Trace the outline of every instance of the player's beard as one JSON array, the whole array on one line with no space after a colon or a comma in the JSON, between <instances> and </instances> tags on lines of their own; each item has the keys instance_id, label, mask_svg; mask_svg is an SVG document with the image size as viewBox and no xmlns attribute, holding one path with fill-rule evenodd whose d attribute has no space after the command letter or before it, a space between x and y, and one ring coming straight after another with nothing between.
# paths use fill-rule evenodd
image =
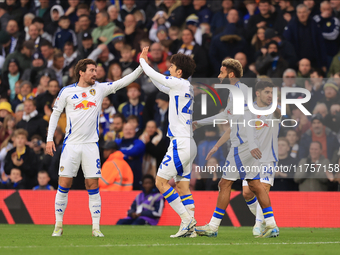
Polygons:
<instances>
[{"instance_id":1,"label":"player's beard","mask_svg":"<svg viewBox=\"0 0 340 255\"><path fill-rule=\"evenodd\" d=\"M94 78L94 82L92 82L92 78L91 78L87 81L86 82L89 86L93 86L95 83L96 78L95 80Z\"/></svg>"}]
</instances>

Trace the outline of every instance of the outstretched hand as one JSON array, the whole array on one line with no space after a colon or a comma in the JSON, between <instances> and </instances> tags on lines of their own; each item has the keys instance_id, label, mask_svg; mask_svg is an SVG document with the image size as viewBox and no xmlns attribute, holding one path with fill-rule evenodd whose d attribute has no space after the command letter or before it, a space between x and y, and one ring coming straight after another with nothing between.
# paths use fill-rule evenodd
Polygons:
<instances>
[{"instance_id":1,"label":"outstretched hand","mask_svg":"<svg viewBox=\"0 0 340 255\"><path fill-rule=\"evenodd\" d=\"M148 53L149 47L144 47L141 54L140 55L140 59L144 59L147 63L148 61L148 55L147 57Z\"/></svg>"}]
</instances>

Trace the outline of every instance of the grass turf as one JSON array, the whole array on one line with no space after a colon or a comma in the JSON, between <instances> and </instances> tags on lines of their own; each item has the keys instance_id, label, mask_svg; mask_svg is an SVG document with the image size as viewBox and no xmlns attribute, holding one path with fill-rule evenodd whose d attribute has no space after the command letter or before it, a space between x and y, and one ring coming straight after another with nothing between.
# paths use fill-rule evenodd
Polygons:
<instances>
[{"instance_id":1,"label":"grass turf","mask_svg":"<svg viewBox=\"0 0 340 255\"><path fill-rule=\"evenodd\" d=\"M91 236L91 226L68 225L64 226L64 233L62 237L50 237L54 227L50 225L0 225L0 254L35 254L82 254L92 254L96 255L107 254L132 254L141 255L146 254L150 255L155 254L159 255L168 254L214 254L222 252L229 255L236 254L262 254L266 253L275 255L298 254L340 254L340 229L291 228L280 228L280 237L276 238L257 239L252 236L251 227L234 228L230 227L220 227L217 238L200 237L194 238L181 238L173 239L168 236L177 232L178 227L126 226L100 226L105 238L96 238Z\"/></svg>"}]
</instances>

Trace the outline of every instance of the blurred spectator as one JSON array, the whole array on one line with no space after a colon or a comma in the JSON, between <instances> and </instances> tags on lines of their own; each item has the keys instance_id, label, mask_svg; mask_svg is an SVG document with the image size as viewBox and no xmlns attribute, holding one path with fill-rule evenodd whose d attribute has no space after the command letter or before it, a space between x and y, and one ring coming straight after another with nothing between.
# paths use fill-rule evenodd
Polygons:
<instances>
[{"instance_id":1,"label":"blurred spectator","mask_svg":"<svg viewBox=\"0 0 340 255\"><path fill-rule=\"evenodd\" d=\"M323 118L325 118L327 116L328 112L327 106L323 103L318 103L314 108L312 112L313 114L314 115L319 113L322 117Z\"/></svg>"},{"instance_id":2,"label":"blurred spectator","mask_svg":"<svg viewBox=\"0 0 340 255\"><path fill-rule=\"evenodd\" d=\"M309 90L311 93L311 98L308 103L308 110L313 110L316 104L316 103L324 97L324 92L323 88L324 84L324 74L322 70L320 69L311 69L310 74L310 81L306 80L305 83L305 88Z\"/></svg>"},{"instance_id":3,"label":"blurred spectator","mask_svg":"<svg viewBox=\"0 0 340 255\"><path fill-rule=\"evenodd\" d=\"M124 154L124 158L130 166L133 172L134 177L133 188L135 190L141 189L142 169L142 159L145 152L145 147L144 143L137 138L135 129L133 125L129 123L126 123L123 128L123 139L116 139L116 142L119 147L119 150Z\"/></svg>"},{"instance_id":4,"label":"blurred spectator","mask_svg":"<svg viewBox=\"0 0 340 255\"><path fill-rule=\"evenodd\" d=\"M43 18L45 24L49 24L51 21L50 13L51 7L49 7L49 0L39 0L40 5L37 5L36 10L35 8L35 13L36 17L40 17Z\"/></svg>"},{"instance_id":5,"label":"blurred spectator","mask_svg":"<svg viewBox=\"0 0 340 255\"><path fill-rule=\"evenodd\" d=\"M340 50L333 58L330 66L328 72L328 77L332 76L337 73L339 72L340 68Z\"/></svg>"},{"instance_id":6,"label":"blurred spectator","mask_svg":"<svg viewBox=\"0 0 340 255\"><path fill-rule=\"evenodd\" d=\"M22 119L24 111L24 104L22 103L18 105L17 106L15 109L15 118L17 124Z\"/></svg>"},{"instance_id":7,"label":"blurred spectator","mask_svg":"<svg viewBox=\"0 0 340 255\"><path fill-rule=\"evenodd\" d=\"M203 167L207 164L205 159L208 153L215 145L219 139L219 138L216 127L210 126L209 126L205 128L205 136L204 140L199 143L197 147L197 156L195 160L195 164L201 167ZM223 167L225 163L225 155L223 155L223 150L221 149L214 154L215 159L219 162L216 163L222 167Z\"/></svg>"},{"instance_id":8,"label":"blurred spectator","mask_svg":"<svg viewBox=\"0 0 340 255\"><path fill-rule=\"evenodd\" d=\"M336 0L330 0L330 3L333 10L333 15L339 19L340 19L340 1Z\"/></svg>"},{"instance_id":9,"label":"blurred spectator","mask_svg":"<svg viewBox=\"0 0 340 255\"><path fill-rule=\"evenodd\" d=\"M277 169L275 169L275 182L273 187L271 187L271 190L276 191L294 191L298 190L297 186L294 182L293 177L294 179L294 169L296 166L298 162L289 152L291 148L288 139L280 137L278 141L278 156L279 160L277 164Z\"/></svg>"},{"instance_id":10,"label":"blurred spectator","mask_svg":"<svg viewBox=\"0 0 340 255\"><path fill-rule=\"evenodd\" d=\"M292 105L290 109L291 109L292 115L291 113L291 118L295 120L297 122L297 126L295 126L295 131L296 131L299 138L308 131L311 127L311 123L306 115L298 108L294 105L294 106Z\"/></svg>"},{"instance_id":11,"label":"blurred spectator","mask_svg":"<svg viewBox=\"0 0 340 255\"><path fill-rule=\"evenodd\" d=\"M7 9L6 3L2 2L1 4L0 2L0 16L1 30L4 31L6 30L7 24L8 22L11 18L12 17L8 14L6 9Z\"/></svg>"},{"instance_id":12,"label":"blurred spectator","mask_svg":"<svg viewBox=\"0 0 340 255\"><path fill-rule=\"evenodd\" d=\"M103 150L103 154L105 161L102 167L101 172L102 176L99 180L99 185L100 191L131 191L133 188L133 173L128 163L124 160L124 156L122 152L118 150L117 144L113 141L109 141L104 144Z\"/></svg>"},{"instance_id":13,"label":"blurred spectator","mask_svg":"<svg viewBox=\"0 0 340 255\"><path fill-rule=\"evenodd\" d=\"M136 137L140 137L141 133L142 134L143 131L144 130L139 127L139 117L134 115L130 115L130 117L129 115L127 119L126 117L126 123L132 124L132 125L134 128L136 133L135 135Z\"/></svg>"},{"instance_id":14,"label":"blurred spectator","mask_svg":"<svg viewBox=\"0 0 340 255\"><path fill-rule=\"evenodd\" d=\"M37 96L46 92L48 88L48 82L50 81L50 77L48 73L45 73L40 77L38 86L37 87L34 91L35 91L35 95L37 98Z\"/></svg>"},{"instance_id":15,"label":"blurred spectator","mask_svg":"<svg viewBox=\"0 0 340 255\"><path fill-rule=\"evenodd\" d=\"M340 128L340 104L333 104L330 109L330 111L325 118L324 121L325 126L329 127L330 129L336 133L337 133L338 140L340 141L339 137L340 133L339 134Z\"/></svg>"},{"instance_id":16,"label":"blurred spectator","mask_svg":"<svg viewBox=\"0 0 340 255\"><path fill-rule=\"evenodd\" d=\"M332 131L328 128L324 126L323 121L321 114L317 114L312 116L312 124L311 129L306 132L301 138L299 148L299 158L302 159L307 157L310 144L313 142L318 142L321 144L322 150L321 154L330 161L332 161L334 154L338 151L339 147L339 143L336 137Z\"/></svg>"},{"instance_id":17,"label":"blurred spectator","mask_svg":"<svg viewBox=\"0 0 340 255\"><path fill-rule=\"evenodd\" d=\"M97 63L101 63L107 70L109 66L115 58L113 54L111 53L110 52L106 44L100 44L96 49L92 51L88 57L88 58L93 60L97 62Z\"/></svg>"},{"instance_id":18,"label":"blurred spectator","mask_svg":"<svg viewBox=\"0 0 340 255\"><path fill-rule=\"evenodd\" d=\"M249 69L246 53L245 55L243 52L239 52L235 55L234 59L239 61L241 63L243 71L243 78L256 78L256 74ZM248 82L244 82L249 86L250 86L249 81L251 79L247 79Z\"/></svg>"},{"instance_id":19,"label":"blurred spectator","mask_svg":"<svg viewBox=\"0 0 340 255\"><path fill-rule=\"evenodd\" d=\"M229 23L223 32L213 37L210 47L210 59L213 66L214 75L217 76L220 70L221 62L227 57L234 57L238 52L242 52L246 50L246 42L244 38L238 35L238 32L235 23Z\"/></svg>"},{"instance_id":20,"label":"blurred spectator","mask_svg":"<svg viewBox=\"0 0 340 255\"><path fill-rule=\"evenodd\" d=\"M2 121L1 119L2 124L0 128L0 144L2 144L8 137L12 135L15 129L15 123L16 125L15 118L10 114L9 113ZM0 111L2 111L2 105L7 102L4 102L0 103ZM1 116L0 118L2 119Z\"/></svg>"},{"instance_id":21,"label":"blurred spectator","mask_svg":"<svg viewBox=\"0 0 340 255\"><path fill-rule=\"evenodd\" d=\"M33 23L36 27L38 31L39 36L41 36L41 38L45 39L50 42L52 42L52 36L48 33L44 31L44 22L42 18L37 17L32 20L32 25ZM41 47L41 44L40 45Z\"/></svg>"},{"instance_id":22,"label":"blurred spectator","mask_svg":"<svg viewBox=\"0 0 340 255\"><path fill-rule=\"evenodd\" d=\"M53 57L53 64L51 68L55 73L56 76L56 80L59 82L59 86L62 87L63 87L63 72L65 59L61 51L56 51Z\"/></svg>"},{"instance_id":23,"label":"blurred spectator","mask_svg":"<svg viewBox=\"0 0 340 255\"><path fill-rule=\"evenodd\" d=\"M191 30L194 34L195 42L200 45L202 45L202 37L203 35L202 30L199 26L199 18L194 14L190 14L192 15L188 16L185 22L186 22L186 27Z\"/></svg>"},{"instance_id":24,"label":"blurred spectator","mask_svg":"<svg viewBox=\"0 0 340 255\"><path fill-rule=\"evenodd\" d=\"M275 26L275 30L277 31L279 35L282 35L285 26L287 26L287 25L294 16L295 18L296 12L292 0L280 0L279 3L280 10L278 11L277 18Z\"/></svg>"},{"instance_id":25,"label":"blurred spectator","mask_svg":"<svg viewBox=\"0 0 340 255\"><path fill-rule=\"evenodd\" d=\"M113 118L113 122L110 125L109 130L104 137L105 142L106 141L109 141L122 138L123 136L123 132L122 132L125 121L125 117L121 113L117 113L111 118Z\"/></svg>"},{"instance_id":26,"label":"blurred spectator","mask_svg":"<svg viewBox=\"0 0 340 255\"><path fill-rule=\"evenodd\" d=\"M45 145L46 145L42 140L41 136L37 135L33 135L30 142L27 143L37 156L38 164L36 167L39 169L41 169L44 156L45 156Z\"/></svg>"},{"instance_id":27,"label":"blurred spectator","mask_svg":"<svg viewBox=\"0 0 340 255\"><path fill-rule=\"evenodd\" d=\"M92 52L94 50L93 39L90 33L86 32L85 31L82 35L81 39L81 43L82 47L77 49L77 61L79 61L81 59L88 58L88 57Z\"/></svg>"},{"instance_id":28,"label":"blurred spectator","mask_svg":"<svg viewBox=\"0 0 340 255\"><path fill-rule=\"evenodd\" d=\"M40 170L38 173L37 182L38 180L38 185L34 187L33 186L33 190L54 190L53 186L49 185L50 179L48 172L45 170Z\"/></svg>"},{"instance_id":29,"label":"blurred spectator","mask_svg":"<svg viewBox=\"0 0 340 255\"><path fill-rule=\"evenodd\" d=\"M41 75L42 77L45 73L47 74L54 79L56 79L56 75L54 71L50 68L46 68L46 63L42 54L38 51L32 55L32 63L31 68L25 70L22 76L22 80L27 80L31 82L33 87L36 88L39 83Z\"/></svg>"},{"instance_id":30,"label":"blurred spectator","mask_svg":"<svg viewBox=\"0 0 340 255\"><path fill-rule=\"evenodd\" d=\"M126 218L118 220L117 225L157 225L160 218L162 214L164 207L164 199L155 186L155 178L151 175L145 175L142 181L143 191L136 197L127 213L128 216Z\"/></svg>"},{"instance_id":31,"label":"blurred spectator","mask_svg":"<svg viewBox=\"0 0 340 255\"><path fill-rule=\"evenodd\" d=\"M193 78L206 77L207 77L209 64L207 53L205 51L200 45L196 44L194 40L194 36L193 32L189 29L184 29L182 32L182 41L183 43L178 52L192 57L196 64L196 67L195 72L192 76Z\"/></svg>"},{"instance_id":32,"label":"blurred spectator","mask_svg":"<svg viewBox=\"0 0 340 255\"><path fill-rule=\"evenodd\" d=\"M325 97L322 98L317 102L321 103L325 103L327 107L328 110L328 112L333 104L338 104L340 103L339 92L339 88L335 82L331 81L327 81L325 85L323 87Z\"/></svg>"},{"instance_id":33,"label":"blurred spectator","mask_svg":"<svg viewBox=\"0 0 340 255\"><path fill-rule=\"evenodd\" d=\"M157 32L159 27L161 26L165 26L166 28L170 28L171 24L167 21L168 17L167 14L163 11L158 11L152 19L153 23L152 27L150 28L149 35L149 39L152 41L157 41Z\"/></svg>"},{"instance_id":34,"label":"blurred spectator","mask_svg":"<svg viewBox=\"0 0 340 255\"><path fill-rule=\"evenodd\" d=\"M53 43L54 47L59 48L57 49L63 50L64 46L66 42L70 42L74 44L73 45L77 46L77 38L75 33L73 30L69 29L70 25L70 21L68 17L66 16L61 16L58 22L59 27L55 33L53 39Z\"/></svg>"},{"instance_id":35,"label":"blurred spectator","mask_svg":"<svg viewBox=\"0 0 340 255\"><path fill-rule=\"evenodd\" d=\"M213 15L212 11L211 11L207 5L207 0L193 0L193 5L197 15L199 18L199 23L210 23L211 20Z\"/></svg>"},{"instance_id":36,"label":"blurred spectator","mask_svg":"<svg viewBox=\"0 0 340 255\"><path fill-rule=\"evenodd\" d=\"M272 40L276 41L278 44L278 49L280 53L280 54L288 63L290 68L296 68L296 67L298 60L293 46L289 41L285 40L282 39L274 29L268 28L265 30L265 34L264 36L267 43L271 41ZM280 1L280 3L282 2L284 1Z\"/></svg>"},{"instance_id":37,"label":"blurred spectator","mask_svg":"<svg viewBox=\"0 0 340 255\"><path fill-rule=\"evenodd\" d=\"M304 58L300 60L298 64L298 69L297 78L298 78L296 83L298 87L305 87L306 80L307 81L310 77L310 73L312 69L311 67L311 63L309 59L305 58Z\"/></svg>"},{"instance_id":38,"label":"blurred spectator","mask_svg":"<svg viewBox=\"0 0 340 255\"><path fill-rule=\"evenodd\" d=\"M12 53L7 56L2 69L2 72L6 72L8 70L9 62L12 59L16 59L18 62L20 66L20 69L23 70L30 68L32 63L31 56L32 56L35 49L33 41L25 41L22 45L22 47L20 47Z\"/></svg>"},{"instance_id":39,"label":"blurred spectator","mask_svg":"<svg viewBox=\"0 0 340 255\"><path fill-rule=\"evenodd\" d=\"M308 8L310 12L312 17L316 15L319 15L320 13L319 3L316 3L315 0L303 0L303 4Z\"/></svg>"},{"instance_id":40,"label":"blurred spectator","mask_svg":"<svg viewBox=\"0 0 340 255\"><path fill-rule=\"evenodd\" d=\"M143 129L144 125L143 122L143 118L144 102L140 102L141 89L139 84L135 82L132 83L126 87L127 91L128 100L129 101L124 103L119 106L118 111L119 112L123 114L125 118L127 118L131 115L134 115L138 117L139 127L139 129Z\"/></svg>"},{"instance_id":41,"label":"blurred spectator","mask_svg":"<svg viewBox=\"0 0 340 255\"><path fill-rule=\"evenodd\" d=\"M132 48L136 50L136 53L140 52L139 51L139 43L141 39L146 38L148 37L147 33L140 28L136 27L137 23L135 18L134 15L130 14L128 14L125 18L124 22L125 30L124 29L126 43L130 45L131 45Z\"/></svg>"},{"instance_id":42,"label":"blurred spectator","mask_svg":"<svg viewBox=\"0 0 340 255\"><path fill-rule=\"evenodd\" d=\"M113 23L109 21L109 17L108 13L104 10L96 14L96 22L97 28L95 28L92 32L92 36L94 44L101 44L103 43L107 45L107 44L111 42L111 39L115 29L116 29L116 25Z\"/></svg>"},{"instance_id":43,"label":"blurred spectator","mask_svg":"<svg viewBox=\"0 0 340 255\"><path fill-rule=\"evenodd\" d=\"M299 163L299 167L294 176L294 181L299 184L299 191L328 191L329 179L332 174L330 168L330 161L322 155L323 148L321 143L317 141L312 141L308 147L309 148L309 152L306 157L302 158Z\"/></svg>"},{"instance_id":44,"label":"blurred spectator","mask_svg":"<svg viewBox=\"0 0 340 255\"><path fill-rule=\"evenodd\" d=\"M124 26L123 22L122 22L118 20L119 16L119 12L118 8L114 5L110 5L108 8L108 13L110 18L110 22L114 23L116 26L122 30L124 30Z\"/></svg>"},{"instance_id":45,"label":"blurred spectator","mask_svg":"<svg viewBox=\"0 0 340 255\"><path fill-rule=\"evenodd\" d=\"M99 121L103 129L103 133L104 137L105 135L109 130L110 126L113 122L113 117L116 112L116 110L114 106L112 104L108 96L104 98L102 104L102 108Z\"/></svg>"},{"instance_id":46,"label":"blurred spectator","mask_svg":"<svg viewBox=\"0 0 340 255\"><path fill-rule=\"evenodd\" d=\"M271 1L269 0L260 0L259 3L259 9L260 13L251 16L247 24L246 31L246 39L250 41L253 36L256 32L259 27L273 28L275 24L277 13L272 11L273 6L271 5Z\"/></svg>"},{"instance_id":47,"label":"blurred spectator","mask_svg":"<svg viewBox=\"0 0 340 255\"><path fill-rule=\"evenodd\" d=\"M44 24L46 24L45 29L50 35L54 35L57 30L59 26L58 24L59 20L63 15L64 17L64 11L61 5L55 5L51 7L50 14L51 22L47 23ZM26 27L26 24L25 25ZM53 38L52 39L53 41Z\"/></svg>"},{"instance_id":48,"label":"blurred spectator","mask_svg":"<svg viewBox=\"0 0 340 255\"><path fill-rule=\"evenodd\" d=\"M217 12L212 16L211 25L211 32L214 33L216 29L218 29L225 26L227 23L227 17L228 13L233 7L233 0L222 0L222 10L218 12Z\"/></svg>"},{"instance_id":49,"label":"blurred spectator","mask_svg":"<svg viewBox=\"0 0 340 255\"><path fill-rule=\"evenodd\" d=\"M22 103L28 99L32 99L34 98L34 94L32 92L32 86L31 82L27 81L22 81L20 84L19 94L17 94L15 99L12 102L12 107L14 110L17 106L18 105Z\"/></svg>"},{"instance_id":50,"label":"blurred spectator","mask_svg":"<svg viewBox=\"0 0 340 255\"><path fill-rule=\"evenodd\" d=\"M135 2L135 0L123 0L123 5L121 6L120 15L120 20L123 21L124 21L127 15L132 14L136 11L139 10L136 5Z\"/></svg>"},{"instance_id":51,"label":"blurred spectator","mask_svg":"<svg viewBox=\"0 0 340 255\"><path fill-rule=\"evenodd\" d=\"M202 164L201 168L203 173L196 172L197 176L196 178L195 189L196 190L216 191L219 190L218 185L218 184L220 180L218 177L217 172L219 167L223 168L223 165L220 165L218 161L215 157L212 157L206 162L205 167L205 172L203 172L203 170L204 166Z\"/></svg>"},{"instance_id":52,"label":"blurred spectator","mask_svg":"<svg viewBox=\"0 0 340 255\"><path fill-rule=\"evenodd\" d=\"M121 50L121 54L122 58L121 57L120 61L122 68L122 75L123 77L134 71L139 65L138 63L133 60L133 54L132 49L130 45L124 45Z\"/></svg>"},{"instance_id":53,"label":"blurred spectator","mask_svg":"<svg viewBox=\"0 0 340 255\"><path fill-rule=\"evenodd\" d=\"M310 60L313 67L321 68L326 72L327 60L327 55L324 40L321 31L318 27L316 23L310 16L310 12L306 5L301 4L296 7L297 13L297 18L293 18L288 24L283 33L284 38L292 43L295 49L298 59L306 58Z\"/></svg>"},{"instance_id":54,"label":"blurred spectator","mask_svg":"<svg viewBox=\"0 0 340 255\"><path fill-rule=\"evenodd\" d=\"M10 59L8 63L8 71L4 72L2 76L2 80L1 85L2 86L4 87L6 91L10 90L9 99L12 100L14 99L16 94L15 91L15 83L21 78L22 74L21 70L19 68L19 64L17 60L15 59Z\"/></svg>"},{"instance_id":55,"label":"blurred spectator","mask_svg":"<svg viewBox=\"0 0 340 255\"><path fill-rule=\"evenodd\" d=\"M6 174L10 175L12 168L18 168L21 172L23 179L23 181L25 188L29 189L33 188L34 184L36 183L36 179L37 173L39 169L37 169L37 158L33 150L26 145L28 134L26 130L19 128L14 133L14 142L15 146L13 149L9 150L6 156L4 169Z\"/></svg>"},{"instance_id":56,"label":"blurred spectator","mask_svg":"<svg viewBox=\"0 0 340 255\"><path fill-rule=\"evenodd\" d=\"M42 43L40 47L41 54L43 55L44 59L47 63L47 67L49 68L52 67L53 63L53 59L54 49L51 43L49 42L44 42L46 43Z\"/></svg>"},{"instance_id":57,"label":"blurred spectator","mask_svg":"<svg viewBox=\"0 0 340 255\"><path fill-rule=\"evenodd\" d=\"M153 112L149 113L150 119L147 119L147 121L151 119L155 120L158 129L159 128L162 132L164 137L167 135L169 122L168 120L169 100L169 96L166 94L162 92L158 92L156 95L156 99L155 100L156 104L152 104L154 105ZM153 116L153 118L150 117Z\"/></svg>"},{"instance_id":58,"label":"blurred spectator","mask_svg":"<svg viewBox=\"0 0 340 255\"><path fill-rule=\"evenodd\" d=\"M13 167L10 171L9 177L7 181L0 182L0 189L24 189L25 187L23 181L21 170L17 168Z\"/></svg>"},{"instance_id":59,"label":"blurred spectator","mask_svg":"<svg viewBox=\"0 0 340 255\"><path fill-rule=\"evenodd\" d=\"M18 123L17 124L17 128L21 128L26 130L28 133L27 139L30 141L32 136L36 134L40 135L41 136L43 141L47 140L46 139L46 136L48 124L42 117L38 112L36 109L36 105L35 101L31 99L27 99L24 103L24 112L22 120Z\"/></svg>"},{"instance_id":60,"label":"blurred spectator","mask_svg":"<svg viewBox=\"0 0 340 255\"><path fill-rule=\"evenodd\" d=\"M266 46L261 49L263 55L256 60L256 68L257 72L261 75L265 75L271 78L280 78L288 67L288 63L282 58L280 53L278 50L278 45L276 41L270 41Z\"/></svg>"},{"instance_id":61,"label":"blurred spectator","mask_svg":"<svg viewBox=\"0 0 340 255\"><path fill-rule=\"evenodd\" d=\"M14 147L13 144L13 133L3 141L0 146L0 181L6 181L8 180L8 176L5 174L4 169L5 159L8 151L12 149Z\"/></svg>"},{"instance_id":62,"label":"blurred spectator","mask_svg":"<svg viewBox=\"0 0 340 255\"><path fill-rule=\"evenodd\" d=\"M76 61L78 58L77 53L78 55L77 51L75 51L74 45L70 42L66 42L64 45L63 51L64 61L64 67L65 69L69 69L71 66L75 66L77 62Z\"/></svg>"},{"instance_id":63,"label":"blurred spectator","mask_svg":"<svg viewBox=\"0 0 340 255\"><path fill-rule=\"evenodd\" d=\"M265 34L266 29L264 27L260 27L256 29L258 30L257 31L252 38L251 42L252 50L253 51L255 52L254 57L255 55L255 60L261 53L261 49L266 45Z\"/></svg>"},{"instance_id":64,"label":"blurred spectator","mask_svg":"<svg viewBox=\"0 0 340 255\"><path fill-rule=\"evenodd\" d=\"M250 17L254 15L259 13L259 9L257 7L257 2L254 0L245 0L244 3L245 6L248 13L245 16L244 14L243 20L245 27L247 27Z\"/></svg>"},{"instance_id":65,"label":"blurred spectator","mask_svg":"<svg viewBox=\"0 0 340 255\"><path fill-rule=\"evenodd\" d=\"M297 132L293 129L291 129L287 131L285 138L287 139L289 147L289 153L290 157L295 158L297 158L299 150L299 144L298 142L299 138Z\"/></svg>"},{"instance_id":66,"label":"blurred spectator","mask_svg":"<svg viewBox=\"0 0 340 255\"><path fill-rule=\"evenodd\" d=\"M151 61L151 66L156 70L155 68L158 68L159 73L163 73L167 70L166 61L166 57L167 57L166 53L162 51L162 47L160 43L153 43L150 48L149 60Z\"/></svg>"},{"instance_id":67,"label":"blurred spectator","mask_svg":"<svg viewBox=\"0 0 340 255\"><path fill-rule=\"evenodd\" d=\"M316 14L313 18L320 28L325 42L327 57L327 68L329 67L332 61L332 58L338 53L339 47L339 39L338 41L339 32L340 20L332 16L332 10L331 5L329 1L324 1L320 4L320 8L321 14L317 15Z\"/></svg>"},{"instance_id":68,"label":"blurred spectator","mask_svg":"<svg viewBox=\"0 0 340 255\"><path fill-rule=\"evenodd\" d=\"M151 120L146 123L145 129L143 134L138 138L143 141L146 147L145 154L143 160L143 174L150 174L155 176L158 168L161 163L164 156L167 150L169 143L169 139L164 137L162 131L158 129L155 121Z\"/></svg>"},{"instance_id":69,"label":"blurred spectator","mask_svg":"<svg viewBox=\"0 0 340 255\"><path fill-rule=\"evenodd\" d=\"M169 18L168 19L168 20L172 26L182 27L181 26L186 17L185 14L185 10L179 5L181 5L180 1L172 0L166 0L164 1L165 11L166 11ZM193 13L189 13L187 14L191 14ZM194 9L191 10L195 11Z\"/></svg>"},{"instance_id":70,"label":"blurred spectator","mask_svg":"<svg viewBox=\"0 0 340 255\"><path fill-rule=\"evenodd\" d=\"M106 80L106 70L107 70L103 65L102 63L98 63L97 68L97 72L96 81L100 83L105 82Z\"/></svg>"},{"instance_id":71,"label":"blurred spectator","mask_svg":"<svg viewBox=\"0 0 340 255\"><path fill-rule=\"evenodd\" d=\"M109 43L108 46L109 50L113 55L116 60L119 60L121 57L121 51L123 47L125 44L125 35L123 31L118 29L117 29L113 35L112 38L110 45Z\"/></svg>"}]
</instances>

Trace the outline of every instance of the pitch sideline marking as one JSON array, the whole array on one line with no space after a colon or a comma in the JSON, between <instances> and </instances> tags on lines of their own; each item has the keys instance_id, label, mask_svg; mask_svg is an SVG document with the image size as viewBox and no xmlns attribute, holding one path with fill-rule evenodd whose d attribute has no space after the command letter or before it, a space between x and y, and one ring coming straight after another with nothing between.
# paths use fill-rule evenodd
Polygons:
<instances>
[{"instance_id":1,"label":"pitch sideline marking","mask_svg":"<svg viewBox=\"0 0 340 255\"><path fill-rule=\"evenodd\" d=\"M8 249L13 248L11 249L21 248L19 249L28 248L46 248L44 247L51 248L80 248L103 247L146 247L151 246L155 247L160 246L195 246L231 246L236 245L234 246L243 245L304 245L331 244L340 244L340 241L336 241L332 242L302 242L286 243L288 242L280 243L190 243L168 244L130 244L132 245L126 244L118 244L96 245L72 245L50 246L0 246L0 249Z\"/></svg>"}]
</instances>

